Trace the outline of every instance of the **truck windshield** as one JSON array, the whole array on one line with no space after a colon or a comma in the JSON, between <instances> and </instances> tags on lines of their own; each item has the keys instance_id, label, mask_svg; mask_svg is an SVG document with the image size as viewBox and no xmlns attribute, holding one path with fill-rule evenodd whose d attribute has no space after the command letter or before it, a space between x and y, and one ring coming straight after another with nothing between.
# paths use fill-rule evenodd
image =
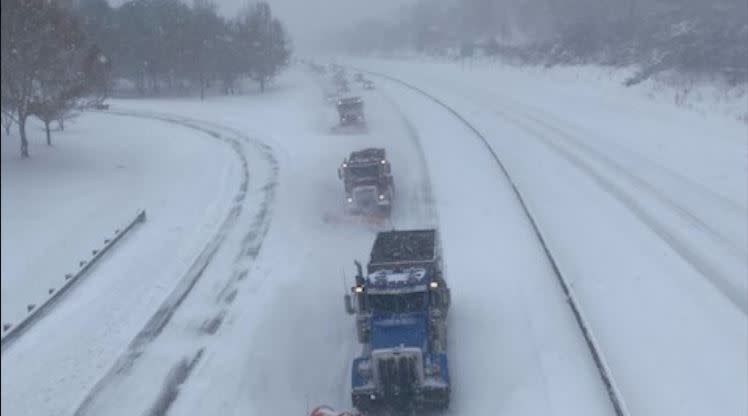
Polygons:
<instances>
[{"instance_id":1,"label":"truck windshield","mask_svg":"<svg viewBox=\"0 0 748 416\"><path fill-rule=\"evenodd\" d=\"M349 167L349 171L353 177L362 178L370 177L374 177L378 176L378 165L371 165L367 166L363 166Z\"/></svg>"},{"instance_id":2,"label":"truck windshield","mask_svg":"<svg viewBox=\"0 0 748 416\"><path fill-rule=\"evenodd\" d=\"M426 292L415 292L417 293L397 294L391 294L369 295L368 298L369 305L372 311L391 313L402 313L422 311L426 309L427 301Z\"/></svg>"},{"instance_id":3,"label":"truck windshield","mask_svg":"<svg viewBox=\"0 0 748 416\"><path fill-rule=\"evenodd\" d=\"M362 112L363 107L362 104L358 103L359 104L342 104L338 106L339 111L346 113L358 113Z\"/></svg>"}]
</instances>

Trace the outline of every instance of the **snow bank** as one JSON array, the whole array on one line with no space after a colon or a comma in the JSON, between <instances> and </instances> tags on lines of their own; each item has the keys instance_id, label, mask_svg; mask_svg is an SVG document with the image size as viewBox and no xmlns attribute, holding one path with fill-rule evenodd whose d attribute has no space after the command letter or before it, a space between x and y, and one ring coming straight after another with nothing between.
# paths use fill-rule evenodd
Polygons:
<instances>
[{"instance_id":1,"label":"snow bank","mask_svg":"<svg viewBox=\"0 0 748 416\"><path fill-rule=\"evenodd\" d=\"M691 111L704 116L722 115L748 124L748 84L730 84L723 79L681 74L675 71L664 71L655 75L641 83L630 87L623 87L626 80L636 73L637 67L610 67L595 65L562 65L550 67L531 65L516 65L508 63L499 58L479 58L463 61L456 58L441 58L424 56L410 52L373 55L377 60L395 65L407 62L411 64L428 65L432 70L437 67L459 69L466 78L491 79L518 77L545 86L579 89L593 88L599 91L607 91L618 96L629 97ZM347 59L338 58L341 62Z\"/></svg>"},{"instance_id":2,"label":"snow bank","mask_svg":"<svg viewBox=\"0 0 748 416\"><path fill-rule=\"evenodd\" d=\"M32 159L21 160L16 156L15 141L3 140L2 159L2 314L9 319L24 310L27 299L47 294L47 287L70 271L77 270L78 260L86 257L140 208L148 209L148 220L138 232L127 237L82 281L63 297L62 301L2 354L2 411L16 415L58 414L68 412L93 385L152 314L213 234L228 211L241 177L240 166L231 148L201 132L156 121L97 113L84 115L56 136L56 145L50 149L41 144L42 132L32 130Z\"/></svg>"}]
</instances>

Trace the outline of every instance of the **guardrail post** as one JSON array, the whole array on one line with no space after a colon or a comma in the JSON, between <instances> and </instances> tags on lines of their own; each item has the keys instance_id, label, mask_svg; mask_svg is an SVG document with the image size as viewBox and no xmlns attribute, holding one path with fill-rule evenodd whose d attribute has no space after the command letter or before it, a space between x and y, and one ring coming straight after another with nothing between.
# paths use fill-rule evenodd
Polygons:
<instances>
[{"instance_id":1,"label":"guardrail post","mask_svg":"<svg viewBox=\"0 0 748 416\"><path fill-rule=\"evenodd\" d=\"M136 215L129 223L126 227L115 229L115 237L104 239L104 246L100 249L93 249L91 252L93 257L89 260L79 260L79 270L74 273L68 273L63 276L65 281L59 290L55 288L48 288L48 298L40 304L31 303L26 305L27 313L26 317L16 324L8 323L3 323L3 335L0 341L3 349L11 342L16 339L39 318L41 312L54 302L51 301L64 293L82 276L86 274L103 255L108 251L137 224L142 223L146 221L146 210L139 210Z\"/></svg>"}]
</instances>

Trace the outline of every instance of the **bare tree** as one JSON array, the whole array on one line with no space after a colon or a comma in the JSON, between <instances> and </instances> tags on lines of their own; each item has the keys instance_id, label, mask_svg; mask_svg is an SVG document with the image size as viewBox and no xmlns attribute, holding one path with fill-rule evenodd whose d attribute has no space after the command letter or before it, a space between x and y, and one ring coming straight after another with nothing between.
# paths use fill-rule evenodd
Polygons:
<instances>
[{"instance_id":1,"label":"bare tree","mask_svg":"<svg viewBox=\"0 0 748 416\"><path fill-rule=\"evenodd\" d=\"M280 21L272 16L269 4L265 2L259 2L252 9L245 11L245 15L241 22L245 25L244 31L247 37L251 59L249 63L249 77L259 83L260 90L264 92L267 83L277 76L280 71L287 66L290 55L290 44L284 28Z\"/></svg>"},{"instance_id":2,"label":"bare tree","mask_svg":"<svg viewBox=\"0 0 748 416\"><path fill-rule=\"evenodd\" d=\"M35 89L38 79L38 71L47 57L49 50L48 39L54 36L55 25L50 18L48 4L43 0L6 0L0 3L1 11L0 40L2 75L2 102L3 110L14 114L19 127L20 147L21 157L29 157L28 143L26 131L26 122L30 112L30 104L34 98Z\"/></svg>"},{"instance_id":3,"label":"bare tree","mask_svg":"<svg viewBox=\"0 0 748 416\"><path fill-rule=\"evenodd\" d=\"M217 7L211 0L194 0L192 12L193 23L191 29L190 49L190 54L193 58L191 66L199 84L200 94L201 101L205 96L205 90L208 80L208 74L212 72L216 63L213 55L218 46L220 36L223 22L216 13Z\"/></svg>"},{"instance_id":4,"label":"bare tree","mask_svg":"<svg viewBox=\"0 0 748 416\"><path fill-rule=\"evenodd\" d=\"M56 23L55 34L57 50L45 56L37 70L37 77L34 96L29 105L29 112L44 122L47 145L52 145L50 124L54 121L59 121L71 116L74 111L82 106L82 99L86 95L88 87L82 66L84 37L76 19L71 15L57 9L51 9L50 12Z\"/></svg>"},{"instance_id":5,"label":"bare tree","mask_svg":"<svg viewBox=\"0 0 748 416\"><path fill-rule=\"evenodd\" d=\"M19 130L22 157L29 157L26 121L32 115L39 117L45 124L47 135L47 143L51 144L49 122L63 117L77 106L79 98L85 94L86 87L80 65L83 34L76 19L58 3L44 0L4 0L2 4L2 41L2 103L3 111L14 114Z\"/></svg>"},{"instance_id":6,"label":"bare tree","mask_svg":"<svg viewBox=\"0 0 748 416\"><path fill-rule=\"evenodd\" d=\"M11 128L15 122L15 119L13 118L13 114L7 112L3 110L2 113L2 123L6 136L10 136L11 134Z\"/></svg>"}]
</instances>

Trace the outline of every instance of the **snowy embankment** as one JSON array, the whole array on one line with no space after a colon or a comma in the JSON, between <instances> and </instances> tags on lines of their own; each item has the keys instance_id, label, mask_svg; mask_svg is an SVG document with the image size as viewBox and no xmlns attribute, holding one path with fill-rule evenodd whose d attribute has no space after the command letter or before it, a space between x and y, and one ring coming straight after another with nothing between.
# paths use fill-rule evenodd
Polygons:
<instances>
[{"instance_id":1,"label":"snowy embankment","mask_svg":"<svg viewBox=\"0 0 748 416\"><path fill-rule=\"evenodd\" d=\"M748 186L747 129L744 123L718 114L699 114L660 102L652 102L608 81L582 78L558 82L558 77L508 68L468 69L455 65L370 61L355 64L408 81L447 102L480 130L503 159L537 218L565 275L570 278L633 415L689 414L743 415L748 411L745 393L748 388L748 327L746 319L748 222L746 213ZM404 94L400 85L386 83L392 94Z\"/></svg>"},{"instance_id":2,"label":"snowy embankment","mask_svg":"<svg viewBox=\"0 0 748 416\"><path fill-rule=\"evenodd\" d=\"M549 67L538 65L519 65L507 64L501 60L484 57L462 62L415 55L404 54L400 56L383 56L375 61L399 65L407 62L411 65L427 65L432 72L436 68L442 68L448 71L460 67L468 77L474 77L478 80L494 79L498 76L509 82L501 87L511 90L515 88L523 89L522 84L536 83L539 89L549 88L553 91L562 91L571 88L588 97L606 95L616 100L622 99L679 108L700 115L716 115L748 123L748 83L730 84L723 79L683 74L673 71L663 71L638 84L623 88L626 81L636 74L639 69L635 67L618 68L595 65L560 65ZM512 82L519 80L520 84Z\"/></svg>"},{"instance_id":3,"label":"snowy embankment","mask_svg":"<svg viewBox=\"0 0 748 416\"><path fill-rule=\"evenodd\" d=\"M153 313L216 230L227 213L242 176L241 165L231 148L201 132L148 119L93 113L84 115L55 136L56 146L49 148L42 144L43 133L31 128L32 158L25 160L18 159L15 135L2 141L2 313L4 321L25 312L25 304L46 298L48 287L58 287L65 273L76 271L80 260L86 258L141 208L147 209L149 220L133 234L125 237L84 279L78 282L57 304L14 344L2 353L2 412L17 415L59 414L69 411L91 387Z\"/></svg>"}]
</instances>

